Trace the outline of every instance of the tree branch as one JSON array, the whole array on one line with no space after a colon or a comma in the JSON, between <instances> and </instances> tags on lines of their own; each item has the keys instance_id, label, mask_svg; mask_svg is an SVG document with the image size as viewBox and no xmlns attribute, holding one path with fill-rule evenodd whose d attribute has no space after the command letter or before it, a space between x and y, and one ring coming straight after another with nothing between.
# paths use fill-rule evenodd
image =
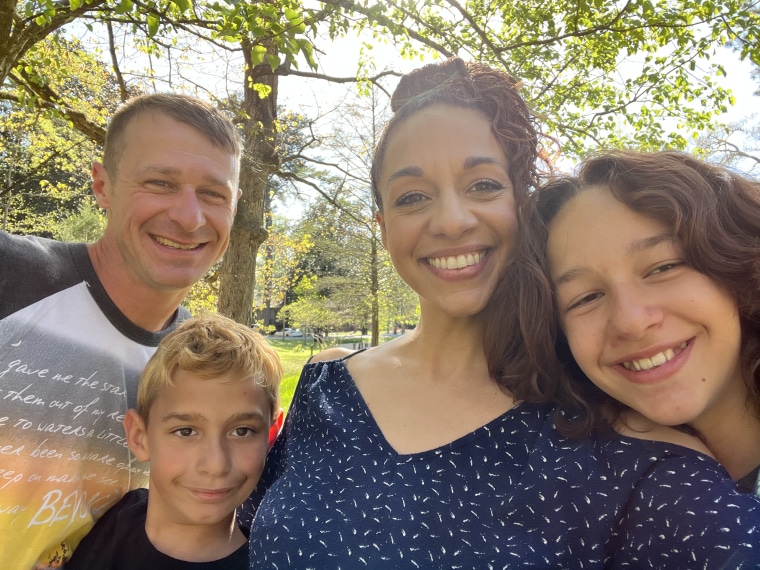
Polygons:
<instances>
[{"instance_id":1,"label":"tree branch","mask_svg":"<svg viewBox=\"0 0 760 570\"><path fill-rule=\"evenodd\" d=\"M48 86L42 86L36 83L24 70L20 70L18 74L12 71L11 76L18 84L23 86L26 90L38 97L43 103L44 107L57 110L67 119L71 122L78 131L99 145L103 145L105 141L105 129L93 123L82 113L66 106L61 102L59 96Z\"/></svg>"},{"instance_id":2,"label":"tree branch","mask_svg":"<svg viewBox=\"0 0 760 570\"><path fill-rule=\"evenodd\" d=\"M109 52L111 56L113 70L116 76L120 94L121 101L126 101L128 97L128 91L123 77L120 68L116 52L112 23L111 21L107 21L106 25L108 36L108 40Z\"/></svg>"},{"instance_id":3,"label":"tree branch","mask_svg":"<svg viewBox=\"0 0 760 570\"><path fill-rule=\"evenodd\" d=\"M312 188L316 191L329 203L334 207L344 213L356 222L363 225L366 221L354 214L349 210L345 208L333 197L312 181L303 178L292 172L278 172L277 174L280 178L286 179L306 185Z\"/></svg>"},{"instance_id":4,"label":"tree branch","mask_svg":"<svg viewBox=\"0 0 760 570\"><path fill-rule=\"evenodd\" d=\"M421 35L415 31L399 24L369 7L365 7L357 4L350 0L320 0L321 3L327 5L340 9L361 14L367 18L370 23L376 23L385 27L396 36L402 30L405 35L434 50L448 57L452 57L455 54L445 47L429 38Z\"/></svg>"}]
</instances>

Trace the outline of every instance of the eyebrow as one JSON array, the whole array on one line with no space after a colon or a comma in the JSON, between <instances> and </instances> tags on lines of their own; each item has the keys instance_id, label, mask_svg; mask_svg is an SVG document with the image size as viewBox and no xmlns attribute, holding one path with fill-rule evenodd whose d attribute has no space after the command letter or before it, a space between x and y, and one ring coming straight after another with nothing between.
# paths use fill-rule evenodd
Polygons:
<instances>
[{"instance_id":1,"label":"eyebrow","mask_svg":"<svg viewBox=\"0 0 760 570\"><path fill-rule=\"evenodd\" d=\"M199 422L206 421L206 417L200 413L177 413L171 412L163 416L161 420L165 423L174 420L184 422ZM234 415L227 419L227 422L233 423L235 422L253 420L262 421L266 419L263 414L259 412L243 412Z\"/></svg>"},{"instance_id":2,"label":"eyebrow","mask_svg":"<svg viewBox=\"0 0 760 570\"><path fill-rule=\"evenodd\" d=\"M416 177L418 178L423 176L423 172L421 168L414 166L408 166L410 167L405 167L398 170L389 176L386 187L390 185L390 183L397 179L407 177Z\"/></svg>"},{"instance_id":3,"label":"eyebrow","mask_svg":"<svg viewBox=\"0 0 760 570\"><path fill-rule=\"evenodd\" d=\"M186 422L195 422L202 421L206 419L202 414L198 413L179 413L171 412L162 417L162 422L168 422L174 420Z\"/></svg>"},{"instance_id":4,"label":"eyebrow","mask_svg":"<svg viewBox=\"0 0 760 570\"><path fill-rule=\"evenodd\" d=\"M674 241L674 236L667 234L659 234L631 242L626 247L625 255L631 256L653 248L662 243ZM560 275L554 282L556 287L563 285L589 272L589 268L586 266L579 265L571 268Z\"/></svg>"},{"instance_id":5,"label":"eyebrow","mask_svg":"<svg viewBox=\"0 0 760 570\"><path fill-rule=\"evenodd\" d=\"M631 242L626 248L626 254L630 256L647 250L653 248L663 242L674 242L674 236L667 234L660 234Z\"/></svg>"},{"instance_id":6,"label":"eyebrow","mask_svg":"<svg viewBox=\"0 0 760 570\"><path fill-rule=\"evenodd\" d=\"M505 166L500 161L495 158L487 156L473 156L471 157L467 157L463 162L463 170L469 170L475 168L481 165L496 165L506 170ZM386 187L392 182L397 179L405 177L422 177L424 174L421 168L414 166L408 166L398 170L389 176Z\"/></svg>"},{"instance_id":7,"label":"eyebrow","mask_svg":"<svg viewBox=\"0 0 760 570\"><path fill-rule=\"evenodd\" d=\"M507 170L504 164L500 161L493 157L487 156L476 156L472 157L468 157L463 163L463 169L468 170L474 168L481 165L495 165L505 170Z\"/></svg>"}]
</instances>

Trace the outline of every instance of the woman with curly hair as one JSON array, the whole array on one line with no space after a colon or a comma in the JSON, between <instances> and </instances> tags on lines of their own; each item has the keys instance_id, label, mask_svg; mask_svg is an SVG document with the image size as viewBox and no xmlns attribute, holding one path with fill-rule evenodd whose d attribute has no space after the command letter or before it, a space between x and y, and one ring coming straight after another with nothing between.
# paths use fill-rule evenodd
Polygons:
<instances>
[{"instance_id":1,"label":"woman with curly hair","mask_svg":"<svg viewBox=\"0 0 760 570\"><path fill-rule=\"evenodd\" d=\"M274 568L566 568L647 567L668 562L670 568L727 564L735 568L760 558L749 536L760 531L760 502L743 501L714 461L692 450L648 441L568 440L553 429L552 406L525 404L494 380L484 353L485 326L493 293L525 237L519 221L535 183L539 146L533 120L513 78L484 65L455 59L424 67L404 77L393 96L393 115L376 149L371 177L382 238L398 273L420 296L420 322L416 329L388 343L339 359L309 363L303 370L282 434L271 452L263 479L267 488L250 533L251 567ZM647 522L655 514L671 522L687 510L710 532L695 538L689 521L672 528ZM685 469L697 475L699 484L689 486L671 473ZM739 505L742 514L716 509L715 500ZM671 508L665 498L677 496L684 500Z\"/></svg>"}]
</instances>

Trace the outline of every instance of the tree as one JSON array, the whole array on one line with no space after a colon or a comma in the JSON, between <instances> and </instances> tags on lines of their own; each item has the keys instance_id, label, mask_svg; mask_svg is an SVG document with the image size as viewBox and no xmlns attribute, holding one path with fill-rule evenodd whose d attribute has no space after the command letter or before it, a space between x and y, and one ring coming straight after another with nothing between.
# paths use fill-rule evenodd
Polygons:
<instances>
[{"instance_id":1,"label":"tree","mask_svg":"<svg viewBox=\"0 0 760 570\"><path fill-rule=\"evenodd\" d=\"M227 256L220 270L220 310L242 322L250 321L256 254L266 235L264 216L268 177L282 166L275 145L278 78L287 75L338 82L379 81L392 72L372 75L372 63L365 59L356 73L346 77L331 77L319 72L313 54L322 42L319 31L332 38L357 30L369 31L377 41L394 41L404 57L416 57L425 52L445 56L458 54L503 68L524 81L526 97L567 154L581 154L591 144L684 147L687 141L684 131L705 129L715 113L731 103L731 95L717 80L724 71L709 58L720 45L742 38L742 55L760 62L760 25L755 2L723 0L705 3L700 0L633 0L614 2L567 0L549 0L517 3L485 0L390 0L380 3L326 0L308 6L293 0L270 3L191 3L186 0L156 0L143 3L70 0L66 2L0 0L0 39L0 81L18 101L20 90L41 105L49 106L95 140L102 130L54 90L47 89L47 79L31 63L40 40L76 18L86 18L89 26L102 26L110 35L109 49L123 98L128 90L115 55L114 30L123 29L143 38L141 46L152 56L172 53L177 35L193 36L194 42L242 57L238 70L245 96L240 120L245 136L245 159L240 181L244 191ZM298 68L298 63L308 65L310 72ZM169 60L182 66L182 57Z\"/></svg>"},{"instance_id":2,"label":"tree","mask_svg":"<svg viewBox=\"0 0 760 570\"><path fill-rule=\"evenodd\" d=\"M419 300L416 293L402 280L391 264L387 253L383 258L379 273L380 288L379 293L380 306L379 321L388 333L396 333L400 328L402 332L407 329L415 327L419 321Z\"/></svg>"},{"instance_id":3,"label":"tree","mask_svg":"<svg viewBox=\"0 0 760 570\"><path fill-rule=\"evenodd\" d=\"M757 48L756 39L749 34L745 34L743 29L739 28L736 32L735 38L731 43L732 47L739 53L742 60L749 58L755 66L752 72L752 76L760 85L760 59ZM749 14L754 16L755 18L760 17L760 5L756 2L746 1L744 10ZM760 87L755 93L755 95L760 95Z\"/></svg>"},{"instance_id":4,"label":"tree","mask_svg":"<svg viewBox=\"0 0 760 570\"><path fill-rule=\"evenodd\" d=\"M274 328L275 322L274 316L276 309L280 308L285 302L287 293L292 289L302 276L301 265L302 259L314 245L310 235L306 233L297 234L288 230L288 220L278 216L273 222L267 224L269 236L264 247L259 250L256 287L255 306L261 315L261 323L263 330L269 332ZM273 215L269 213L269 218L274 219Z\"/></svg>"},{"instance_id":5,"label":"tree","mask_svg":"<svg viewBox=\"0 0 760 570\"><path fill-rule=\"evenodd\" d=\"M0 164L0 201L4 206L4 229L18 233L33 233L50 236L55 233L55 225L68 215L76 213L89 197L91 164L97 153L96 138L101 138L106 119L120 102L114 78L107 66L83 48L80 41L49 37L38 43L24 69L14 70L13 75L29 77L31 68L36 76L45 78L47 91L57 93L71 102L71 115L77 115L91 126L89 133L70 128L69 119L61 115L55 107L40 100L29 89L19 89L0 98L0 156L4 157ZM101 137L91 136L94 131L101 132Z\"/></svg>"},{"instance_id":6,"label":"tree","mask_svg":"<svg viewBox=\"0 0 760 570\"><path fill-rule=\"evenodd\" d=\"M293 315L291 303L306 304L321 307L321 311L330 313L330 319L315 328L328 330L341 325L349 325L366 329L370 323L370 281L366 276L367 262L366 241L363 237L363 230L349 203L343 203L338 210L333 203L323 198L318 198L308 208L295 234L309 235L314 245L302 259L299 269L302 276L289 298L288 311ZM312 318L320 314L313 313ZM306 312L301 308L301 314Z\"/></svg>"},{"instance_id":7,"label":"tree","mask_svg":"<svg viewBox=\"0 0 760 570\"><path fill-rule=\"evenodd\" d=\"M315 245L303 257L301 267L302 278L289 296L291 302L285 307L287 316L297 325L326 330L345 325L361 329L364 334L371 330L371 345L378 345L380 322L385 323L387 330L400 326L405 328L416 323L417 297L395 273L386 251L381 247L379 229L375 221L362 204L350 201L344 196L337 200L329 200L322 196L311 204L299 225L298 233L311 235ZM363 195L369 196L366 187Z\"/></svg>"},{"instance_id":8,"label":"tree","mask_svg":"<svg viewBox=\"0 0 760 570\"><path fill-rule=\"evenodd\" d=\"M88 195L90 184L89 174L94 144L81 134L61 127L62 120L39 115L22 108L13 109L5 102L0 102L0 187L0 204L2 208L2 221L0 228L6 231L25 234L30 233L52 237L56 225L68 214L76 212Z\"/></svg>"},{"instance_id":9,"label":"tree","mask_svg":"<svg viewBox=\"0 0 760 570\"><path fill-rule=\"evenodd\" d=\"M370 87L365 98L343 106L341 113L342 118L324 144L336 160L328 165L340 175L340 201L332 200L334 205L345 212L357 237L358 251L347 251L346 255L353 259L359 292L366 289L366 294L362 295L359 306L364 308L365 321L371 330L371 345L376 346L379 342L380 310L381 298L380 267L387 258L382 247L380 230L375 218L376 210L371 188L370 173L374 151L380 135L382 127L389 115L387 101L383 103L379 89Z\"/></svg>"},{"instance_id":10,"label":"tree","mask_svg":"<svg viewBox=\"0 0 760 570\"><path fill-rule=\"evenodd\" d=\"M295 294L299 296L297 300L284 306L281 311L282 321L316 333L328 332L336 329L347 322L341 311L336 311L335 303L317 291L314 286L315 278L304 277L295 288Z\"/></svg>"},{"instance_id":11,"label":"tree","mask_svg":"<svg viewBox=\"0 0 760 570\"><path fill-rule=\"evenodd\" d=\"M699 136L691 150L697 154L725 166L739 168L751 175L760 173L760 123L755 115L742 120L724 125L718 125Z\"/></svg>"},{"instance_id":12,"label":"tree","mask_svg":"<svg viewBox=\"0 0 760 570\"><path fill-rule=\"evenodd\" d=\"M105 215L97 206L93 198L87 197L80 205L77 212L66 216L62 221L57 224L53 232L55 238L63 241L92 243L100 237L105 229L106 219Z\"/></svg>"}]
</instances>

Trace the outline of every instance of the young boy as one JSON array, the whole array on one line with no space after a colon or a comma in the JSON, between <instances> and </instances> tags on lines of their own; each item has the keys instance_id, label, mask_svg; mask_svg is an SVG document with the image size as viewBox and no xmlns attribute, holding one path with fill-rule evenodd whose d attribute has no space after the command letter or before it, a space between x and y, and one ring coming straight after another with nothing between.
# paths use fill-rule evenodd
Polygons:
<instances>
[{"instance_id":1,"label":"young boy","mask_svg":"<svg viewBox=\"0 0 760 570\"><path fill-rule=\"evenodd\" d=\"M251 493L262 473L271 435L276 435L279 415L279 387L282 371L278 356L259 333L224 317L214 315L187 320L163 340L141 374L137 397L138 407L127 411L124 421L128 444L137 461L150 461L150 488L130 491L100 519L75 552L66 570L91 569L131 570L141 568L181 570L248 569L247 538L236 523L235 510Z\"/></svg>"}]
</instances>

